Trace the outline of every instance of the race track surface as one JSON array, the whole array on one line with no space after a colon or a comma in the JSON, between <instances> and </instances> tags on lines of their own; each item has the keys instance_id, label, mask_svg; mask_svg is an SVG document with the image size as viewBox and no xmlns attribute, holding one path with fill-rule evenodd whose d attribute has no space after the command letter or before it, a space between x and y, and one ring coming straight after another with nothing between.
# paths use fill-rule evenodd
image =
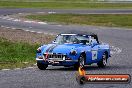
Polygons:
<instances>
[{"instance_id":1,"label":"race track surface","mask_svg":"<svg viewBox=\"0 0 132 88\"><path fill-rule=\"evenodd\" d=\"M132 29L128 30L124 28L103 27L87 26L73 25L45 24L34 23L18 21L14 21L6 19L3 19L3 15L7 15L20 13L24 13L31 12L29 13L40 12L47 12L68 13L75 13L82 14L97 13L95 14L106 13L132 13L132 10L55 10L27 9L0 9L0 25L3 26L16 28L20 28L26 30L39 32L52 33L58 33L72 31L80 31L80 30L88 32L93 32L97 33L101 42L109 43L112 49L112 56L109 61L108 66L104 69L99 68L95 65L89 66L86 67L86 72L89 74L128 74L132 75L132 46L131 48L132 42ZM49 66L47 70L43 71L42 71L35 67L22 69L5 71L1 70L0 73L0 88L66 88L64 87L71 88L130 88L132 87L132 83L128 84L86 84L81 86L76 82L76 78L75 75L77 71L72 68L58 67Z\"/></svg>"},{"instance_id":2,"label":"race track surface","mask_svg":"<svg viewBox=\"0 0 132 88\"><path fill-rule=\"evenodd\" d=\"M28 13L37 12L49 12L64 13L70 13L85 14L132 14L132 9L91 9L93 10L89 9L35 9L27 8L29 9L25 8L13 9L8 9L10 8L4 9L0 8L0 15L7 15L19 13L25 13L30 12Z\"/></svg>"}]
</instances>

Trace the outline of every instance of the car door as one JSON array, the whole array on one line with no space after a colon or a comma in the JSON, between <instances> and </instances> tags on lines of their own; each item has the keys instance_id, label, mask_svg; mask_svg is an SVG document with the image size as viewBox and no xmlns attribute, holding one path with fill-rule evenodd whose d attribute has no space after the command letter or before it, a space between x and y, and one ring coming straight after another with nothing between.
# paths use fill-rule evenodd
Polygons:
<instances>
[{"instance_id":1,"label":"car door","mask_svg":"<svg viewBox=\"0 0 132 88\"><path fill-rule=\"evenodd\" d=\"M91 37L90 36L89 42L90 40L90 46L88 50L89 50L87 53L87 58L86 63L89 64L96 63L99 59L101 51L100 46L100 45L97 41L97 40Z\"/></svg>"},{"instance_id":2,"label":"car door","mask_svg":"<svg viewBox=\"0 0 132 88\"><path fill-rule=\"evenodd\" d=\"M100 46L100 44L96 42L98 41L96 39L92 39L91 37L91 61L93 62L97 62L99 59L101 51Z\"/></svg>"},{"instance_id":3,"label":"car door","mask_svg":"<svg viewBox=\"0 0 132 88\"><path fill-rule=\"evenodd\" d=\"M92 61L91 59L92 62L96 62L98 58L99 53L98 50L98 45L94 45L96 46L91 46L91 57Z\"/></svg>"}]
</instances>

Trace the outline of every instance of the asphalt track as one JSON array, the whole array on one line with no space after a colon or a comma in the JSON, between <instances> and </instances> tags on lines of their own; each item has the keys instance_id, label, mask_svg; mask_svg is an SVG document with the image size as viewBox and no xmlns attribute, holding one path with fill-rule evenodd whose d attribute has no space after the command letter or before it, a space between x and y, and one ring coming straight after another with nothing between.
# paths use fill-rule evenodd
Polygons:
<instances>
[{"instance_id":1,"label":"asphalt track","mask_svg":"<svg viewBox=\"0 0 132 88\"><path fill-rule=\"evenodd\" d=\"M29 13L40 12L47 12L68 13L89 14L88 12L91 11L97 14L104 13L112 13L110 14L117 13L132 13L132 10L120 10L119 12L116 10L105 10L94 10L45 10L38 9L40 10L34 9L0 9L0 25L2 26L14 28L20 28L26 30L39 32L52 33L57 33L71 31L76 31L80 30L88 32L94 32L98 34L100 42L101 41L107 43L111 44L110 45L115 51L109 61L108 66L104 69L99 68L95 65L85 67L88 74L128 74L132 75L132 46L131 48L132 42L132 29L128 30L124 28L103 27L88 26L70 25L49 24L49 23L44 24L28 22L19 21L15 21L7 19L3 19L4 15L6 16L11 14L24 13L31 12ZM132 83L128 84L91 84L79 85L76 81L75 75L77 71L76 72L73 68L55 67L49 66L47 70L43 71L42 71L35 67L33 68L20 69L14 70L4 71L0 70L0 88L66 88L64 87L71 88L130 88L132 87Z\"/></svg>"},{"instance_id":2,"label":"asphalt track","mask_svg":"<svg viewBox=\"0 0 132 88\"><path fill-rule=\"evenodd\" d=\"M65 10L61 9L33 9L29 8L27 9L23 8L17 9L12 9L6 8L8 9L1 9L0 7L0 15L6 15L10 14L8 15L13 14L20 13L24 13L31 12L29 13L36 12L55 12L60 14L61 13L70 13L85 14L132 14L132 9L90 9L92 10L88 9L90 10L84 9L63 9Z\"/></svg>"}]
</instances>

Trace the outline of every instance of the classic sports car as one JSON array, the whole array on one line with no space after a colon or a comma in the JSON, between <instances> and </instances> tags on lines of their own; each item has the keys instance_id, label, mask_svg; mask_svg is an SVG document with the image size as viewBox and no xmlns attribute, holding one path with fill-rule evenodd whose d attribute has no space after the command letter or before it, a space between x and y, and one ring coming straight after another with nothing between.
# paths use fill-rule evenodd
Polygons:
<instances>
[{"instance_id":1,"label":"classic sports car","mask_svg":"<svg viewBox=\"0 0 132 88\"><path fill-rule=\"evenodd\" d=\"M103 44L99 43L97 35L92 33L86 34L73 34L70 33L66 34L59 34L51 44L45 45L40 46L37 50L36 59L38 68L41 70L45 70L48 66L48 65L59 66L66 66L64 67L74 66L74 68L78 68L79 66L83 66L92 64L93 63L97 63L98 67L105 67L107 63L107 60L110 56L110 48L108 44Z\"/></svg>"}]
</instances>

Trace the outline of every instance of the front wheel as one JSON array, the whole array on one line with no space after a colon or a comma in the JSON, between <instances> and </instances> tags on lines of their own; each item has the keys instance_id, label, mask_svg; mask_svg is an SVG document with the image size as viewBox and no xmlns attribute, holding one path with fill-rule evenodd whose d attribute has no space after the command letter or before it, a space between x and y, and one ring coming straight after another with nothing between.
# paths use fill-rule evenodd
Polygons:
<instances>
[{"instance_id":1,"label":"front wheel","mask_svg":"<svg viewBox=\"0 0 132 88\"><path fill-rule=\"evenodd\" d=\"M106 68L107 60L107 54L105 52L102 57L102 60L97 63L98 67L104 68L105 66Z\"/></svg>"},{"instance_id":2,"label":"front wheel","mask_svg":"<svg viewBox=\"0 0 132 88\"><path fill-rule=\"evenodd\" d=\"M81 66L82 67L84 67L85 63L85 56L82 54L81 54L78 60L78 63L74 65L74 68L77 69Z\"/></svg>"},{"instance_id":3,"label":"front wheel","mask_svg":"<svg viewBox=\"0 0 132 88\"><path fill-rule=\"evenodd\" d=\"M37 65L40 70L47 70L45 69L49 66L48 65L37 62Z\"/></svg>"}]
</instances>

